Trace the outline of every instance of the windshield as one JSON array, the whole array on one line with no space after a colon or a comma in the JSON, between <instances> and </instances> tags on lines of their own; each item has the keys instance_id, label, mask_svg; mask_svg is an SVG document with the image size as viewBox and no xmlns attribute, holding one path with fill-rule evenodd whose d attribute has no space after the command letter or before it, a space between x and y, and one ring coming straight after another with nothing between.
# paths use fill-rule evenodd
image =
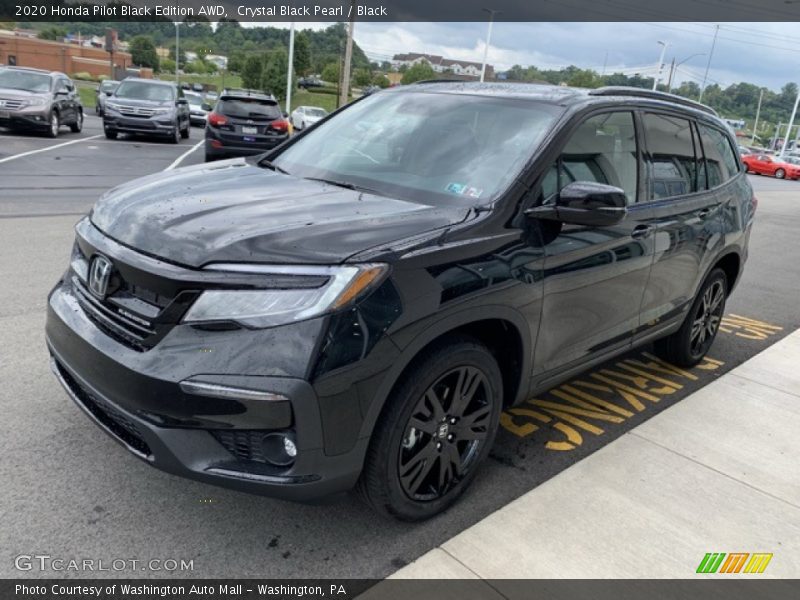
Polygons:
<instances>
[{"instance_id":1,"label":"windshield","mask_svg":"<svg viewBox=\"0 0 800 600\"><path fill-rule=\"evenodd\" d=\"M256 120L276 119L281 117L281 113L277 104L273 101L255 99L239 98L223 98L216 111L233 118L244 118Z\"/></svg>"},{"instance_id":2,"label":"windshield","mask_svg":"<svg viewBox=\"0 0 800 600\"><path fill-rule=\"evenodd\" d=\"M24 71L8 70L0 69L0 87L5 88L23 90L33 92L46 92L50 91L51 83L51 76L44 74Z\"/></svg>"},{"instance_id":3,"label":"windshield","mask_svg":"<svg viewBox=\"0 0 800 600\"><path fill-rule=\"evenodd\" d=\"M350 183L376 190L385 195L431 203L440 201L487 202L499 195L523 167L562 110L554 106L515 99L442 93L403 92L369 96L310 131L275 158L272 162L296 176L327 179Z\"/></svg>"},{"instance_id":4,"label":"windshield","mask_svg":"<svg viewBox=\"0 0 800 600\"><path fill-rule=\"evenodd\" d=\"M114 94L118 98L125 98L163 102L175 100L175 91L171 86L135 81L122 81Z\"/></svg>"},{"instance_id":5,"label":"windshield","mask_svg":"<svg viewBox=\"0 0 800 600\"><path fill-rule=\"evenodd\" d=\"M114 81L106 81L102 82L100 87L101 91L105 92L109 92L114 90L119 84L118 82Z\"/></svg>"},{"instance_id":6,"label":"windshield","mask_svg":"<svg viewBox=\"0 0 800 600\"><path fill-rule=\"evenodd\" d=\"M193 94L185 93L185 97L190 105L195 106L202 106L203 102L201 96Z\"/></svg>"},{"instance_id":7,"label":"windshield","mask_svg":"<svg viewBox=\"0 0 800 600\"><path fill-rule=\"evenodd\" d=\"M305 114L309 116L322 118L329 114L325 110L318 108L305 108Z\"/></svg>"}]
</instances>

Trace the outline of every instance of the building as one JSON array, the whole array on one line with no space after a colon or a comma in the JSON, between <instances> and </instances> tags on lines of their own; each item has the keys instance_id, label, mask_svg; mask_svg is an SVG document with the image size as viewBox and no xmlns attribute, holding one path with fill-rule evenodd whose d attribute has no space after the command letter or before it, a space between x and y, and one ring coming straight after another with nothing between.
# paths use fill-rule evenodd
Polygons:
<instances>
[{"instance_id":1,"label":"building","mask_svg":"<svg viewBox=\"0 0 800 600\"><path fill-rule=\"evenodd\" d=\"M407 53L403 54L395 54L391 62L393 66L398 69L403 65L410 67L416 64L428 63L436 73L450 74L466 78L479 78L481 73L482 64L478 62L448 59L438 55L433 55L418 53ZM487 64L486 66L485 79L489 80L494 78L494 66Z\"/></svg>"},{"instance_id":2,"label":"building","mask_svg":"<svg viewBox=\"0 0 800 600\"><path fill-rule=\"evenodd\" d=\"M44 40L23 35L17 35L14 31L0 30L0 64L44 69L54 71L60 71L70 75L77 73L87 73L93 77L111 76L110 54L102 48L88 47L76 44ZM115 71L125 73L133 66L131 54L118 50L113 56ZM148 69L141 69L141 77L152 77L152 71Z\"/></svg>"}]
</instances>

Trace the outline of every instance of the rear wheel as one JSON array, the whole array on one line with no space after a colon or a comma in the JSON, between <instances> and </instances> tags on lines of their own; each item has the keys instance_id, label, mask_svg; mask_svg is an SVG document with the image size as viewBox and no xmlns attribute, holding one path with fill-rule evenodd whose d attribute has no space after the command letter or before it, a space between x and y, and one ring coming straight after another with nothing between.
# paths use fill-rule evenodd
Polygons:
<instances>
[{"instance_id":1,"label":"rear wheel","mask_svg":"<svg viewBox=\"0 0 800 600\"><path fill-rule=\"evenodd\" d=\"M717 268L710 273L700 290L681 328L675 333L656 342L655 349L658 355L677 366L690 367L699 363L707 353L713 343L719 328L724 311L728 288L727 276L721 269Z\"/></svg>"},{"instance_id":2,"label":"rear wheel","mask_svg":"<svg viewBox=\"0 0 800 600\"><path fill-rule=\"evenodd\" d=\"M70 124L70 128L73 133L79 133L82 131L83 121L84 119L82 111L78 111L75 122Z\"/></svg>"},{"instance_id":3,"label":"rear wheel","mask_svg":"<svg viewBox=\"0 0 800 600\"><path fill-rule=\"evenodd\" d=\"M419 356L390 398L373 434L358 488L363 498L378 512L408 521L427 519L443 511L456 501L475 477L478 467L488 454L494 441L502 405L502 378L497 362L486 347L471 338L459 337L446 344L437 346Z\"/></svg>"}]
</instances>

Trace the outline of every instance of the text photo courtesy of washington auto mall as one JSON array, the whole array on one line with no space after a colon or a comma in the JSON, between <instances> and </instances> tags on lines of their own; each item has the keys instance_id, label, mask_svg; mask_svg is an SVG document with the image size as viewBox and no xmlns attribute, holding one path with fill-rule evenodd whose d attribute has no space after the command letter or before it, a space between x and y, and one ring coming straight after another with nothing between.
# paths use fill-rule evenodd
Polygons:
<instances>
[{"instance_id":1,"label":"text photo courtesy of washington auto mall","mask_svg":"<svg viewBox=\"0 0 800 600\"><path fill-rule=\"evenodd\" d=\"M782 0L558 0L240 0L161 2L154 0L0 0L0 599L185 598L614 599L787 599L800 597L800 5Z\"/></svg>"}]
</instances>

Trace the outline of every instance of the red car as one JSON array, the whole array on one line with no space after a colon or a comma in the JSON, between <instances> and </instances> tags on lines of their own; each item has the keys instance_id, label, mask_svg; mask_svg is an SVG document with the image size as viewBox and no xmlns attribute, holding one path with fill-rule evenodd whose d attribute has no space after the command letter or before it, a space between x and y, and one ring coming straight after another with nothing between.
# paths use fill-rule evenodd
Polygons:
<instances>
[{"instance_id":1,"label":"red car","mask_svg":"<svg viewBox=\"0 0 800 600\"><path fill-rule=\"evenodd\" d=\"M748 171L758 174L770 175L780 179L788 178L795 180L800 178L800 166L789 161L794 159L781 159L780 157L763 154L751 154L742 156L742 159Z\"/></svg>"}]
</instances>

